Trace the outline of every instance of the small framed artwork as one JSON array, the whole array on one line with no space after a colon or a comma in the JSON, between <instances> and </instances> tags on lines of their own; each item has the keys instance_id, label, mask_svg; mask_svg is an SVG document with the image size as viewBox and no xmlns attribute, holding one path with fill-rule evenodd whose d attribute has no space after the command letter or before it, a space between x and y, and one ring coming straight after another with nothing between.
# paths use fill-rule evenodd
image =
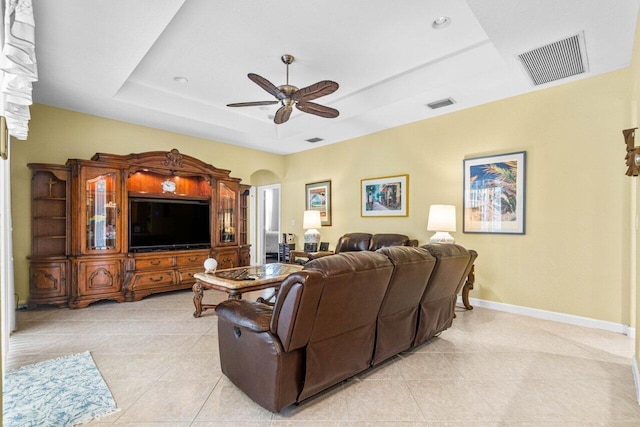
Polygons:
<instances>
[{"instance_id":1,"label":"small framed artwork","mask_svg":"<svg viewBox=\"0 0 640 427\"><path fill-rule=\"evenodd\" d=\"M525 234L525 167L526 151L506 154L468 159L464 159L463 220L463 232L472 233Z\"/></svg>"},{"instance_id":2,"label":"small framed artwork","mask_svg":"<svg viewBox=\"0 0 640 427\"><path fill-rule=\"evenodd\" d=\"M361 217L407 216L408 216L408 195L409 175L403 175L363 179L361 181Z\"/></svg>"},{"instance_id":3,"label":"small framed artwork","mask_svg":"<svg viewBox=\"0 0 640 427\"><path fill-rule=\"evenodd\" d=\"M331 180L307 184L305 186L305 194L306 206L305 210L316 210L320 211L321 221L321 226L331 226Z\"/></svg>"}]
</instances>

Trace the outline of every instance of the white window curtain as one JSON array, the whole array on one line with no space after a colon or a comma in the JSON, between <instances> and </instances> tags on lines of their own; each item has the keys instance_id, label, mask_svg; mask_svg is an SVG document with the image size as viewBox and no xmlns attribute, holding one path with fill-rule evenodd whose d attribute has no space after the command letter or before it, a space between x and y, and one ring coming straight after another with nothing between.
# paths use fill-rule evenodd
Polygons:
<instances>
[{"instance_id":1,"label":"white window curtain","mask_svg":"<svg viewBox=\"0 0 640 427\"><path fill-rule=\"evenodd\" d=\"M0 69L2 73L2 79L1 90L3 99L0 108L0 114L6 118L9 135L22 140L27 139L30 116L29 107L32 103L32 83L38 80L35 50L35 27L32 4L31 0L3 0L4 22L3 34L2 53L0 57Z\"/></svg>"}]
</instances>

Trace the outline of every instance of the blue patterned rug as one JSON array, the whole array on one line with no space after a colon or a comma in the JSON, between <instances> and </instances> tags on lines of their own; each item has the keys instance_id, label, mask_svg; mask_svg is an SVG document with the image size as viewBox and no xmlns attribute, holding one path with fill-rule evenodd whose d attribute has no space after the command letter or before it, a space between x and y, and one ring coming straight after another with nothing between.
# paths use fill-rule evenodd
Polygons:
<instances>
[{"instance_id":1,"label":"blue patterned rug","mask_svg":"<svg viewBox=\"0 0 640 427\"><path fill-rule=\"evenodd\" d=\"M22 426L71 426L88 422L95 418L101 417L117 410L115 402L108 387L97 368L89 351L84 353L72 355L21 367L5 374L3 389L3 425L7 427Z\"/></svg>"}]
</instances>

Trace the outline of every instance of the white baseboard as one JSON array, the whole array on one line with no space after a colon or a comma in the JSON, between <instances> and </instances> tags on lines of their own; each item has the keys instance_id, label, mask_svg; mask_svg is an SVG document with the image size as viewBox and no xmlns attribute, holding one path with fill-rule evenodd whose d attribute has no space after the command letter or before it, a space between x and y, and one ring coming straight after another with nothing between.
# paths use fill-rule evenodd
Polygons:
<instances>
[{"instance_id":1,"label":"white baseboard","mask_svg":"<svg viewBox=\"0 0 640 427\"><path fill-rule=\"evenodd\" d=\"M638 367L636 354L635 353L632 359L632 368L635 386L636 392L636 399L639 404L640 404L640 376Z\"/></svg>"},{"instance_id":2,"label":"white baseboard","mask_svg":"<svg viewBox=\"0 0 640 427\"><path fill-rule=\"evenodd\" d=\"M584 317L532 308L472 298L468 298L471 305L505 312L564 323L609 331L619 333L635 338L635 329L627 325ZM458 297L458 303L462 302L461 297Z\"/></svg>"}]
</instances>

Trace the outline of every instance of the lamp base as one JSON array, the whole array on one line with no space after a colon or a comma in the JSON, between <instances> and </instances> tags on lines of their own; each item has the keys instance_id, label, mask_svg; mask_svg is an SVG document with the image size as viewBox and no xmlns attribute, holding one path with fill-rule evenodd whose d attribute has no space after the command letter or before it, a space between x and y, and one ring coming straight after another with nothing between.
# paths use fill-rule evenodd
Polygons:
<instances>
[{"instance_id":1,"label":"lamp base","mask_svg":"<svg viewBox=\"0 0 640 427\"><path fill-rule=\"evenodd\" d=\"M320 240L320 233L315 229L309 229L305 232L304 237L304 242L307 243L315 243L319 246Z\"/></svg>"},{"instance_id":2,"label":"lamp base","mask_svg":"<svg viewBox=\"0 0 640 427\"><path fill-rule=\"evenodd\" d=\"M453 237L447 232L436 232L430 239L430 243L454 243L455 241Z\"/></svg>"}]
</instances>

